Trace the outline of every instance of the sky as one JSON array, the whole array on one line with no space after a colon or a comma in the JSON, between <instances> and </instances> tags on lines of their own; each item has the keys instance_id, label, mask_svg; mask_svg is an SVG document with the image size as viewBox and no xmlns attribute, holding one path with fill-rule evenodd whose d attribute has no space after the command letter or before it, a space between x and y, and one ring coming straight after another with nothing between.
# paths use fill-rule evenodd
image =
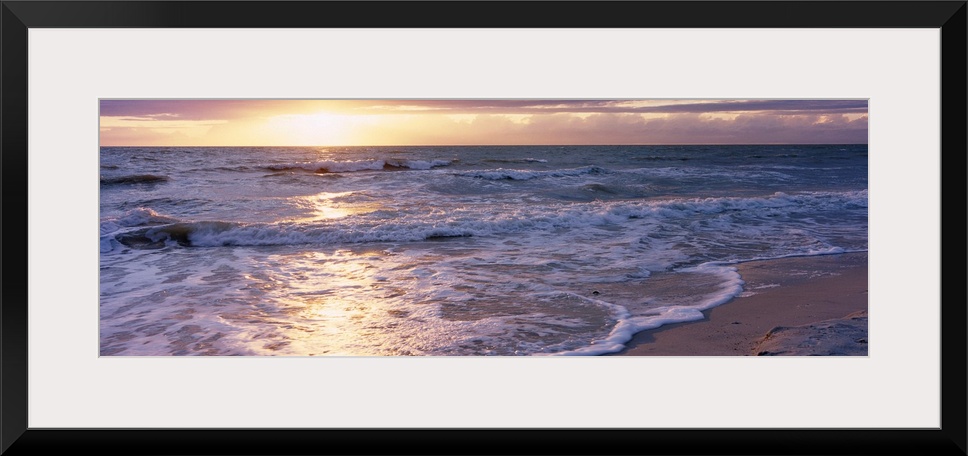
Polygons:
<instances>
[{"instance_id":1,"label":"sky","mask_svg":"<svg viewBox=\"0 0 968 456\"><path fill-rule=\"evenodd\" d=\"M278 100L122 100L104 99L100 101L100 145L105 146L360 146L419 145L578 145L623 144L866 144L868 139L868 100L680 100L496 99Z\"/></svg>"}]
</instances>

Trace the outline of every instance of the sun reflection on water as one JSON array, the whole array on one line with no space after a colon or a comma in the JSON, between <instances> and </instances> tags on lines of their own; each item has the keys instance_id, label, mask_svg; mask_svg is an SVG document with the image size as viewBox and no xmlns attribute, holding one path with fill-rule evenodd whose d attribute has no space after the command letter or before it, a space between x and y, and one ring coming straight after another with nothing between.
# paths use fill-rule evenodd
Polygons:
<instances>
[{"instance_id":1,"label":"sun reflection on water","mask_svg":"<svg viewBox=\"0 0 968 456\"><path fill-rule=\"evenodd\" d=\"M371 204L363 204L340 201L355 195L355 192L323 192L313 195L295 197L291 198L294 205L304 209L308 214L304 217L294 219L295 222L308 222L341 219L352 215L369 213L379 209L381 207Z\"/></svg>"},{"instance_id":2,"label":"sun reflection on water","mask_svg":"<svg viewBox=\"0 0 968 456\"><path fill-rule=\"evenodd\" d=\"M324 355L359 356L396 354L385 352L383 338L392 337L393 329L399 319L397 298L401 296L386 289L388 284L380 272L380 264L388 253L380 251L366 251L338 250L329 252L310 252L276 259L287 264L285 270L292 273L288 279L286 292L274 297L277 305L285 309L292 319L302 324L295 326L278 328L290 343L287 350L299 355Z\"/></svg>"}]
</instances>

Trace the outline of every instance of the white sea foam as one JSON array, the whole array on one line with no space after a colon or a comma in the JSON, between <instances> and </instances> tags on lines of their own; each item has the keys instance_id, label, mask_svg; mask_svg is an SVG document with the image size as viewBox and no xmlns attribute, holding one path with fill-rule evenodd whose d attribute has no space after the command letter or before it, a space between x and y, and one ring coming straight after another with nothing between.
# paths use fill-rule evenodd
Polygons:
<instances>
[{"instance_id":1,"label":"white sea foam","mask_svg":"<svg viewBox=\"0 0 968 456\"><path fill-rule=\"evenodd\" d=\"M704 296L702 300L690 306L665 306L652 309L645 315L631 315L626 311L606 338L594 341L590 346L557 354L566 356L581 355L597 355L621 351L636 333L669 324L700 320L704 318L703 311L726 303L742 293L744 282L734 268L717 263L706 263L680 271L716 275L720 280L719 290Z\"/></svg>"},{"instance_id":2,"label":"white sea foam","mask_svg":"<svg viewBox=\"0 0 968 456\"><path fill-rule=\"evenodd\" d=\"M114 231L122 227L132 227L148 225L153 225L176 222L175 218L162 215L149 208L140 207L127 211L119 216L102 219L100 232L103 234Z\"/></svg>"},{"instance_id":3,"label":"white sea foam","mask_svg":"<svg viewBox=\"0 0 968 456\"><path fill-rule=\"evenodd\" d=\"M148 228L142 232L152 242L184 235L192 245L205 247L384 242L406 242L449 237L487 236L528 231L548 231L622 225L630 221L641 220L657 224L670 232L680 231L684 219L691 230L746 230L752 235L767 235L767 230L786 229L781 223L772 221L776 216L810 207L815 209L825 206L839 207L845 204L866 204L866 194L847 193L779 194L764 198L711 198L674 200L658 202L617 202L605 204L575 203L541 207L519 206L497 213L490 207L456 207L447 212L427 212L411 210L389 220L382 217L369 217L364 213L333 220L317 220L310 223L283 222L277 223L247 223L220 221L184 222ZM127 227L159 224L171 220L148 209L142 209L102 223L101 234L116 232L119 226ZM844 249L833 246L819 246L799 250L794 254L839 253ZM752 220L759 220L760 226L748 224ZM782 231L782 235L791 237L790 231Z\"/></svg>"},{"instance_id":4,"label":"white sea foam","mask_svg":"<svg viewBox=\"0 0 968 456\"><path fill-rule=\"evenodd\" d=\"M837 152L824 147L796 146L797 159L771 146L672 148L640 146L532 147L307 148L102 148L102 172L108 176L166 176L170 183L101 184L100 257L101 354L106 355L459 355L600 354L621 350L635 332L665 324L702 318L702 310L740 295L743 286L731 265L747 260L866 251L867 198L865 161L860 146Z\"/></svg>"}]
</instances>

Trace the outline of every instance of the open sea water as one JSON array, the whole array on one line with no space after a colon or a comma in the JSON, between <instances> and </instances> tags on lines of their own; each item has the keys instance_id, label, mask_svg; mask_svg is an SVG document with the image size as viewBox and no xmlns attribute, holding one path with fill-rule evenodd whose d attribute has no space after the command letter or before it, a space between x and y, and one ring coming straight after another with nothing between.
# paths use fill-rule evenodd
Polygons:
<instances>
[{"instance_id":1,"label":"open sea water","mask_svg":"<svg viewBox=\"0 0 968 456\"><path fill-rule=\"evenodd\" d=\"M868 243L868 161L866 145L786 145L778 146L473 146L304 148L290 147L102 147L100 151L100 355L434 356L591 355L618 352L634 333L666 324L703 318L701 311L726 302L743 292L743 282L732 265L747 260L866 251Z\"/></svg>"}]
</instances>

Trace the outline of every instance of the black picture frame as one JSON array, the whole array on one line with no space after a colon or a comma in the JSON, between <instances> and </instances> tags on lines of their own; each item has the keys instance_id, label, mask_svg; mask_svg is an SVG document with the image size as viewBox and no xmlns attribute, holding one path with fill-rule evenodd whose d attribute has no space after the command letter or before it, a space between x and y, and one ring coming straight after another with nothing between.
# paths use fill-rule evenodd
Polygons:
<instances>
[{"instance_id":1,"label":"black picture frame","mask_svg":"<svg viewBox=\"0 0 968 456\"><path fill-rule=\"evenodd\" d=\"M550 2L379 2L243 1L3 1L0 13L2 28L2 101L0 105L2 192L2 283L0 356L0 452L11 455L88 453L102 455L169 454L509 454L822 454L895 455L966 454L966 293L964 279L966 184L966 0L954 1L814 1L553 2L554 14L547 14ZM33 28L123 27L127 28L394 27L539 27L573 28L596 27L664 28L748 27L753 28L939 28L941 32L942 148L942 260L949 260L942 272L942 343L941 428L935 429L285 429L39 429L27 427L27 216L27 30Z\"/></svg>"}]
</instances>

